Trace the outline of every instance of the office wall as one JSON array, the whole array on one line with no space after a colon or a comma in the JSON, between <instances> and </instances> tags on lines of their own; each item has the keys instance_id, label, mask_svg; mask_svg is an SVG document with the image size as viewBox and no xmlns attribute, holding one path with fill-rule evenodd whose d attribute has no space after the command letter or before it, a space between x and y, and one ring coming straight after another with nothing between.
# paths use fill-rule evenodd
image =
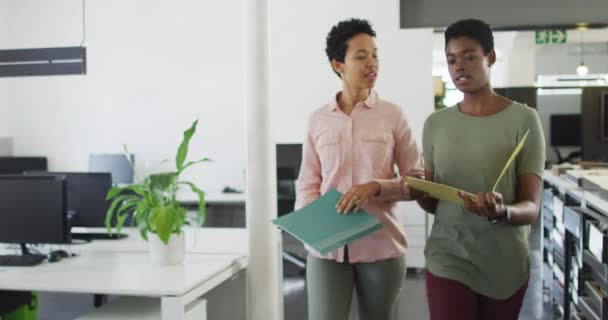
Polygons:
<instances>
[{"instance_id":1,"label":"office wall","mask_svg":"<svg viewBox=\"0 0 608 320\"><path fill-rule=\"evenodd\" d=\"M492 71L492 83L494 87L527 87L534 86L536 78L535 67L536 63L535 56L536 51L535 42L535 36L534 32L494 32L495 47L497 51L499 63L496 64Z\"/></svg>"},{"instance_id":2,"label":"office wall","mask_svg":"<svg viewBox=\"0 0 608 320\"><path fill-rule=\"evenodd\" d=\"M0 95L0 106L8 107L9 132L14 138L14 154L40 154L49 156L50 170L87 170L88 154L96 152L122 152L123 142L135 153L137 171L170 169L168 165L158 164L165 159L173 160L183 130L196 118L200 120L197 134L192 141L190 152L191 157L208 156L216 161L191 170L188 176L209 191L219 190L226 185L244 187L244 168L246 164L244 117L242 102L242 47L241 0L215 2L188 0L167 1L155 0L105 0L86 2L86 45L88 52L88 74L84 76L9 78L0 79L0 88L10 95ZM0 49L11 48L79 45L82 36L81 0L58 0L50 2L27 0L19 1L1 0L0 22L10 26L11 33L5 34Z\"/></svg>"},{"instance_id":3,"label":"office wall","mask_svg":"<svg viewBox=\"0 0 608 320\"><path fill-rule=\"evenodd\" d=\"M0 137L5 137L9 135L8 120L8 112L7 105L1 102L4 99L0 98L0 133ZM7 96L8 92L7 93L7 88L0 86L0 97L5 97Z\"/></svg>"},{"instance_id":4,"label":"office wall","mask_svg":"<svg viewBox=\"0 0 608 320\"><path fill-rule=\"evenodd\" d=\"M581 62L583 46L579 43L568 43L564 44L549 45L540 47L536 53L537 61L537 73L541 75L576 75L576 69ZM608 42L592 42L584 44L584 61L589 69L589 74L597 74L608 73Z\"/></svg>"},{"instance_id":5,"label":"office wall","mask_svg":"<svg viewBox=\"0 0 608 320\"><path fill-rule=\"evenodd\" d=\"M0 105L8 106L8 131L14 138L14 154L47 154L52 170L86 170L89 152L122 152L123 142L136 154L136 167L139 172L168 168L158 164L165 159L172 159L182 132L194 118L200 118L199 131L192 141L191 154L212 157L216 162L191 171L190 177L209 191L219 191L226 185L243 188L246 162L245 121L242 99L242 44L241 1L235 0L213 3L191 0L167 1L153 0L87 1L87 24L85 45L88 51L88 74L84 76L35 77L0 79L0 87L9 94L0 97ZM331 71L324 52L325 37L331 26L341 19L353 16L371 19L378 33L381 67L377 89L382 96L399 104L407 113L419 138L424 120L432 110L431 65L432 39L431 30L399 30L398 0L380 6L363 0L322 2L318 0L304 3L270 2L270 102L272 110L273 139L277 142L298 143L304 140L307 115L328 101L339 88L340 82ZM12 32L0 44L0 49L11 48L79 45L81 38L81 0L59 0L49 3L32 0L15 1L0 0L5 9L0 11L0 20L20 32Z\"/></svg>"},{"instance_id":6,"label":"office wall","mask_svg":"<svg viewBox=\"0 0 608 320\"><path fill-rule=\"evenodd\" d=\"M376 89L381 96L394 102L401 106L409 117L417 137L420 138L424 120L432 112L433 106L431 69L432 65L432 31L428 29L404 30L399 29L398 0L385 1L380 4L367 1L328 1L315 0L302 2L284 1L272 1L270 14L271 32L271 103L273 110L274 140L283 143L298 143L304 140L307 118L311 112L329 101L341 87L340 80L332 71L324 51L326 35L334 24L343 19L354 17L369 19L378 35L376 41L379 49L380 69Z\"/></svg>"},{"instance_id":7,"label":"office wall","mask_svg":"<svg viewBox=\"0 0 608 320\"><path fill-rule=\"evenodd\" d=\"M8 111L7 106L3 101L1 97L5 97L8 93L7 88L0 85L0 137L4 137L8 135L8 123L7 118L8 114L7 113ZM0 43L4 43L6 41L6 37L8 26L4 19L0 19ZM5 1L0 1L0 17L2 17L2 12L4 12L6 5Z\"/></svg>"}]
</instances>

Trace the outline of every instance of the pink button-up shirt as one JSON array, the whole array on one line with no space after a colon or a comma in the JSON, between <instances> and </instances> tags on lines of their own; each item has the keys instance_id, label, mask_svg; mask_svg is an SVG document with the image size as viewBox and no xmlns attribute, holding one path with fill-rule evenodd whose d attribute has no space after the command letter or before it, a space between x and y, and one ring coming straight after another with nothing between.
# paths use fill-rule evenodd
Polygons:
<instances>
[{"instance_id":1,"label":"pink button-up shirt","mask_svg":"<svg viewBox=\"0 0 608 320\"><path fill-rule=\"evenodd\" d=\"M381 191L379 195L370 199L363 209L381 221L384 228L348 244L349 262L370 262L397 257L404 254L407 243L405 235L395 215L396 201L410 199L409 190L395 174L394 164L399 168L399 176L414 175L422 175L420 154L406 117L400 108L393 104L379 98L373 89L366 101L356 104L350 116L340 110L336 99L314 112L309 119L307 136L303 148L303 157L298 181L296 199L296 210L317 199L322 194L333 188L343 193L347 191L354 185L374 181L381 182ZM324 256L307 246L307 249L313 256L344 262L344 249L340 248Z\"/></svg>"}]
</instances>

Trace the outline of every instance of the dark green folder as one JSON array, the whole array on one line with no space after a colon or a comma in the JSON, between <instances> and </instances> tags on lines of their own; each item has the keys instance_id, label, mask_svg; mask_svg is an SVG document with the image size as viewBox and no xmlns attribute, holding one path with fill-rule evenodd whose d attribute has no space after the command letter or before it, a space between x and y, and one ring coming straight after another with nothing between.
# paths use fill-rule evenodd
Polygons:
<instances>
[{"instance_id":1,"label":"dark green folder","mask_svg":"<svg viewBox=\"0 0 608 320\"><path fill-rule=\"evenodd\" d=\"M300 209L287 214L273 220L275 225L289 233L302 242L313 248L322 254L326 254L343 246L353 241L363 237L381 228L382 226L381 222L374 217L362 210L344 215L337 212L336 205L341 197L341 193L334 189L332 189L310 204Z\"/></svg>"}]
</instances>

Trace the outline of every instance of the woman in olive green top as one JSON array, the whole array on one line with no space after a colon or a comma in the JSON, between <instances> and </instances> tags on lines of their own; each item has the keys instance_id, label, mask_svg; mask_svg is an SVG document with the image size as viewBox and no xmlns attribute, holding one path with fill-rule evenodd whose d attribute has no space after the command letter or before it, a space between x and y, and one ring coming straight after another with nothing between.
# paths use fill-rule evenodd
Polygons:
<instances>
[{"instance_id":1,"label":"woman in olive green top","mask_svg":"<svg viewBox=\"0 0 608 320\"><path fill-rule=\"evenodd\" d=\"M470 19L456 22L445 31L446 55L450 74L455 85L465 96L457 105L434 113L425 122L423 136L423 151L426 179L453 186L477 195L476 203L460 194L465 202L465 207L420 195L419 204L427 211L437 214L425 251L427 266L427 291L431 320L456 319L518 319L529 276L528 240L529 227L538 217L544 165L544 137L538 116L535 110L496 94L490 85L490 70L496 59L490 26L483 21ZM490 192L508 158L528 129L529 134L522 150L503 177L494 192Z\"/></svg>"}]
</instances>

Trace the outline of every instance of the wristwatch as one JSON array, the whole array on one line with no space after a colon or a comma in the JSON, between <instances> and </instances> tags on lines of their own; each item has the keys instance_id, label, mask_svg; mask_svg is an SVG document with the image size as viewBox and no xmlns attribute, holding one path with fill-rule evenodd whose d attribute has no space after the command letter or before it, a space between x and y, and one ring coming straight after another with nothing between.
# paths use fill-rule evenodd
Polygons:
<instances>
[{"instance_id":1,"label":"wristwatch","mask_svg":"<svg viewBox=\"0 0 608 320\"><path fill-rule=\"evenodd\" d=\"M510 222L511 218L511 214L508 206L506 204L505 206L505 215L503 216L498 219L490 217L488 217L488 220L493 224L500 223L498 222L506 223Z\"/></svg>"}]
</instances>

